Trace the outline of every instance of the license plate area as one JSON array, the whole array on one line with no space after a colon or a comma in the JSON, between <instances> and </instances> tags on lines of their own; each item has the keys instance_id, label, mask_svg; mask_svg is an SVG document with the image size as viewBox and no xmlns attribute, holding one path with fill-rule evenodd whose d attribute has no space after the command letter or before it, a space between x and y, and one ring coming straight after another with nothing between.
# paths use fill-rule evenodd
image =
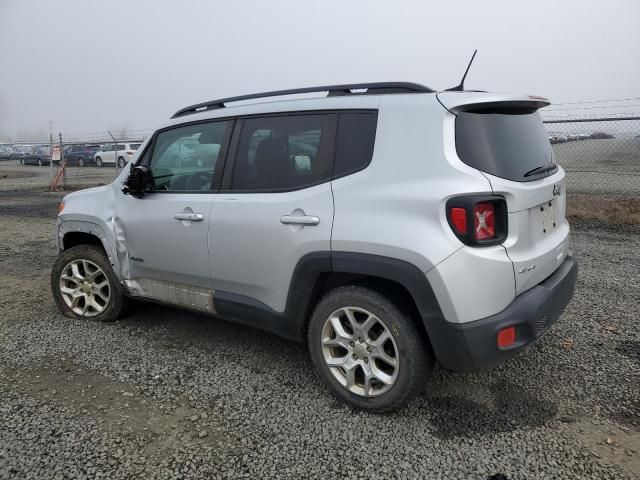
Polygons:
<instances>
[{"instance_id":1,"label":"license plate area","mask_svg":"<svg viewBox=\"0 0 640 480\"><path fill-rule=\"evenodd\" d=\"M531 209L531 222L532 236L535 238L546 237L558 228L558 224L556 220L554 200L549 201Z\"/></svg>"}]
</instances>

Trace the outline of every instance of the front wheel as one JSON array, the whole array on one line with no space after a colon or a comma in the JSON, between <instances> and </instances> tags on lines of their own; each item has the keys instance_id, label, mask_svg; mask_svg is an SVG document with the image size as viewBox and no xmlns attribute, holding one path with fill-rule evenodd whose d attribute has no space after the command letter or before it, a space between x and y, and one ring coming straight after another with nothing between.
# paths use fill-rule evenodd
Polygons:
<instances>
[{"instance_id":1,"label":"front wheel","mask_svg":"<svg viewBox=\"0 0 640 480\"><path fill-rule=\"evenodd\" d=\"M96 157L95 162L97 167L102 167L103 163L101 158L100 157Z\"/></svg>"},{"instance_id":2,"label":"front wheel","mask_svg":"<svg viewBox=\"0 0 640 480\"><path fill-rule=\"evenodd\" d=\"M51 286L54 299L58 307L63 314L73 318L103 321L115 321L123 311L126 300L121 287L104 252L98 247L90 245L78 245L60 253L53 266L51 276Z\"/></svg>"},{"instance_id":3,"label":"front wheel","mask_svg":"<svg viewBox=\"0 0 640 480\"><path fill-rule=\"evenodd\" d=\"M405 404L420 392L429 376L434 362L427 340L410 317L405 314L392 302L374 290L358 286L346 286L330 291L317 305L310 320L308 331L308 344L313 364L322 378L341 399L359 408L379 412L391 411Z\"/></svg>"},{"instance_id":4,"label":"front wheel","mask_svg":"<svg viewBox=\"0 0 640 480\"><path fill-rule=\"evenodd\" d=\"M125 167L126 163L125 159L123 157L119 157L118 160L118 167L121 168L121 169Z\"/></svg>"}]
</instances>

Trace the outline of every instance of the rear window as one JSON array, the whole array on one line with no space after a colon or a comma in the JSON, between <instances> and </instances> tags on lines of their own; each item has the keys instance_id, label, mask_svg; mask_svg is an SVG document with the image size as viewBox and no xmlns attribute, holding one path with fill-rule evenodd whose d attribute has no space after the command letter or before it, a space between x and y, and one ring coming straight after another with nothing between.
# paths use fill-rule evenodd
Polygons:
<instances>
[{"instance_id":1,"label":"rear window","mask_svg":"<svg viewBox=\"0 0 640 480\"><path fill-rule=\"evenodd\" d=\"M458 113L455 124L457 154L461 160L468 165L479 170L505 179L522 182L536 180L555 173L555 169L544 169L555 163L554 154L541 118L537 110L520 108L514 109L482 110L475 110Z\"/></svg>"},{"instance_id":2,"label":"rear window","mask_svg":"<svg viewBox=\"0 0 640 480\"><path fill-rule=\"evenodd\" d=\"M132 150L137 150L140 146L142 144L130 144L131 151Z\"/></svg>"}]
</instances>

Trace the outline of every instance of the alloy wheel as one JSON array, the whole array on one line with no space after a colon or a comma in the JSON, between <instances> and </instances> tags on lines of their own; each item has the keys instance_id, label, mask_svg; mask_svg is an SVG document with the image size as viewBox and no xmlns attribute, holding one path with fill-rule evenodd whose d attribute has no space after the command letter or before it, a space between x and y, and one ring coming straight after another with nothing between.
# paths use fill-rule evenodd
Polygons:
<instances>
[{"instance_id":1,"label":"alloy wheel","mask_svg":"<svg viewBox=\"0 0 640 480\"><path fill-rule=\"evenodd\" d=\"M399 370L399 357L397 345L389 329L383 321L367 310L356 307L344 307L335 311L326 319L322 331L321 340L323 357L328 368L337 381L350 392L363 397L371 397L385 394L396 382Z\"/></svg>"},{"instance_id":2,"label":"alloy wheel","mask_svg":"<svg viewBox=\"0 0 640 480\"><path fill-rule=\"evenodd\" d=\"M111 294L111 288L108 277L100 267L91 261L82 259L72 261L65 266L60 277L59 286L62 297L67 306L75 313L85 317L92 317L101 313L107 308Z\"/></svg>"}]
</instances>

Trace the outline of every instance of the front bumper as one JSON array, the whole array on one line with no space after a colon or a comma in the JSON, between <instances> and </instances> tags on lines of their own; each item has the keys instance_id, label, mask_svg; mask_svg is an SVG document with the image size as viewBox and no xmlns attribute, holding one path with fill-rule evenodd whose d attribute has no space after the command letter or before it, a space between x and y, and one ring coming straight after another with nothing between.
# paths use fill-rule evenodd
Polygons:
<instances>
[{"instance_id":1,"label":"front bumper","mask_svg":"<svg viewBox=\"0 0 640 480\"><path fill-rule=\"evenodd\" d=\"M432 345L438 361L447 369L457 371L469 371L490 368L503 362L535 341L558 319L573 296L578 270L576 260L568 255L558 269L544 281L520 295L505 309L499 313L479 320L459 324L447 322L443 319L434 330L429 332ZM498 348L497 343L497 335L500 330L514 325L516 329L516 338L513 344L505 348Z\"/></svg>"}]
</instances>

